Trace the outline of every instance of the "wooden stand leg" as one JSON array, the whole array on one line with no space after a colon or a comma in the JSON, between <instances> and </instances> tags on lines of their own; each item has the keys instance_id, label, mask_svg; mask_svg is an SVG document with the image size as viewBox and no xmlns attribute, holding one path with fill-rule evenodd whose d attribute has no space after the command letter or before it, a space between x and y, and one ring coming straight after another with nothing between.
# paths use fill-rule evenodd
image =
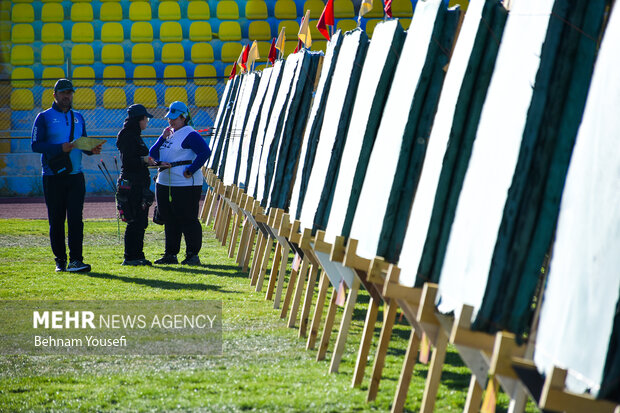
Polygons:
<instances>
[{"instance_id":1,"label":"wooden stand leg","mask_svg":"<svg viewBox=\"0 0 620 413\"><path fill-rule=\"evenodd\" d=\"M382 372L384 365L395 319L397 307L396 301L391 298L384 308L384 321L381 332L379 342L373 367L373 370L367 396L367 401L371 401L375 400L377 395Z\"/></svg>"},{"instance_id":2,"label":"wooden stand leg","mask_svg":"<svg viewBox=\"0 0 620 413\"><path fill-rule=\"evenodd\" d=\"M339 365L342 358L354 309L357 299L360 283L359 277L354 277L353 283L349 292L341 321L340 328L332 357L329 373L333 373L338 371Z\"/></svg>"},{"instance_id":3,"label":"wooden stand leg","mask_svg":"<svg viewBox=\"0 0 620 413\"><path fill-rule=\"evenodd\" d=\"M235 215L234 213L233 231L231 235L231 241L229 247L229 252L228 256L229 258L233 258L235 254L234 254L236 249L237 243L239 236L239 232L240 222L242 215L241 213L236 213Z\"/></svg>"},{"instance_id":4,"label":"wooden stand leg","mask_svg":"<svg viewBox=\"0 0 620 413\"><path fill-rule=\"evenodd\" d=\"M200 220L203 225L206 222L210 207L213 190L207 190L202 206L200 213Z\"/></svg>"},{"instance_id":5,"label":"wooden stand leg","mask_svg":"<svg viewBox=\"0 0 620 413\"><path fill-rule=\"evenodd\" d=\"M268 285L265 298L267 300L271 300L274 290L277 277L277 273L279 272L282 255L282 247L278 241L275 248L275 253L270 274Z\"/></svg>"},{"instance_id":6,"label":"wooden stand leg","mask_svg":"<svg viewBox=\"0 0 620 413\"><path fill-rule=\"evenodd\" d=\"M525 390L521 384L517 384L515 391L511 398L508 410L508 413L524 413L527 402L527 394Z\"/></svg>"},{"instance_id":7,"label":"wooden stand leg","mask_svg":"<svg viewBox=\"0 0 620 413\"><path fill-rule=\"evenodd\" d=\"M243 260L242 271L245 271L244 272L248 270L251 253L257 236L257 231L252 228L250 230L249 242L246 245L245 251L243 256Z\"/></svg>"},{"instance_id":8,"label":"wooden stand leg","mask_svg":"<svg viewBox=\"0 0 620 413\"><path fill-rule=\"evenodd\" d=\"M336 312L337 306L336 302L338 290L335 287L332 291L332 295L328 309L328 312L326 318L316 359L318 361L325 359L326 354L330 339Z\"/></svg>"},{"instance_id":9,"label":"wooden stand leg","mask_svg":"<svg viewBox=\"0 0 620 413\"><path fill-rule=\"evenodd\" d=\"M365 369L367 362L376 323L378 315L379 303L371 297L363 331L361 341L353 377L352 386L356 387L360 386L363 380Z\"/></svg>"},{"instance_id":10,"label":"wooden stand leg","mask_svg":"<svg viewBox=\"0 0 620 413\"><path fill-rule=\"evenodd\" d=\"M213 223L214 218L216 214L218 206L218 202L220 198L218 194L216 192L214 187L212 198L211 196L211 203L208 212L206 225L208 226Z\"/></svg>"},{"instance_id":11,"label":"wooden stand leg","mask_svg":"<svg viewBox=\"0 0 620 413\"><path fill-rule=\"evenodd\" d=\"M412 329L410 335L409 341L404 361L391 410L393 412L402 412L406 401L408 390L416 361L420 344L420 339L415 333L415 329Z\"/></svg>"},{"instance_id":12,"label":"wooden stand leg","mask_svg":"<svg viewBox=\"0 0 620 413\"><path fill-rule=\"evenodd\" d=\"M303 287L305 283L306 274L308 273L309 264L309 260L306 254L302 261L301 268L299 272L296 285L295 292L292 303L291 310L289 314L288 327L290 328L294 327L296 322L299 308L300 304Z\"/></svg>"},{"instance_id":13,"label":"wooden stand leg","mask_svg":"<svg viewBox=\"0 0 620 413\"><path fill-rule=\"evenodd\" d=\"M298 271L292 270L290 275L288 284L280 315L280 318L285 318L288 312L288 310L293 293L297 279Z\"/></svg>"},{"instance_id":14,"label":"wooden stand leg","mask_svg":"<svg viewBox=\"0 0 620 413\"><path fill-rule=\"evenodd\" d=\"M466 413L475 413L480 411L482 401L482 397L484 389L480 386L475 376L476 375L472 375L470 381L467 397L463 412Z\"/></svg>"},{"instance_id":15,"label":"wooden stand leg","mask_svg":"<svg viewBox=\"0 0 620 413\"><path fill-rule=\"evenodd\" d=\"M290 250L290 246L286 242L282 247L282 255L278 277L276 290L274 300L274 309L278 309L280 305L281 298L285 279L286 275L286 270L288 263L288 259Z\"/></svg>"},{"instance_id":16,"label":"wooden stand leg","mask_svg":"<svg viewBox=\"0 0 620 413\"><path fill-rule=\"evenodd\" d=\"M327 290L330 284L330 282L325 272L323 271L320 277L319 285L319 289L317 299L311 325L310 331L307 342L306 349L314 349L319 327L320 327L321 320L325 302Z\"/></svg>"},{"instance_id":17,"label":"wooden stand leg","mask_svg":"<svg viewBox=\"0 0 620 413\"><path fill-rule=\"evenodd\" d=\"M259 292L262 290L262 286L267 267L271 253L273 249L273 239L269 237L266 237L266 246L259 270L258 276L256 284L256 291Z\"/></svg>"},{"instance_id":18,"label":"wooden stand leg","mask_svg":"<svg viewBox=\"0 0 620 413\"><path fill-rule=\"evenodd\" d=\"M232 213L232 209L229 207L224 215L225 217L224 221L223 222L223 227L221 245L224 246L226 245L228 234L229 233L231 217Z\"/></svg>"},{"instance_id":19,"label":"wooden stand leg","mask_svg":"<svg viewBox=\"0 0 620 413\"><path fill-rule=\"evenodd\" d=\"M213 226L216 237L216 239L220 240L221 224L221 217L223 212L224 205L225 203L223 199L223 196L219 196L219 199L215 206L215 214L213 218Z\"/></svg>"},{"instance_id":20,"label":"wooden stand leg","mask_svg":"<svg viewBox=\"0 0 620 413\"><path fill-rule=\"evenodd\" d=\"M258 275L259 268L261 264L261 262L266 244L266 238L260 230L259 232L257 243L257 247L254 251L254 255L252 261L252 265L250 269L250 273L249 275L251 279L250 285L255 285Z\"/></svg>"},{"instance_id":21,"label":"wooden stand leg","mask_svg":"<svg viewBox=\"0 0 620 413\"><path fill-rule=\"evenodd\" d=\"M428 413L433 412L435 402L442 371L447 349L448 337L442 328L439 330L435 344L435 349L432 355L427 378L420 411L422 413Z\"/></svg>"},{"instance_id":22,"label":"wooden stand leg","mask_svg":"<svg viewBox=\"0 0 620 413\"><path fill-rule=\"evenodd\" d=\"M300 319L299 338L306 337L306 333L308 322L309 314L311 306L315 288L317 275L318 271L318 266L313 264L310 269L307 287L301 314Z\"/></svg>"},{"instance_id":23,"label":"wooden stand leg","mask_svg":"<svg viewBox=\"0 0 620 413\"><path fill-rule=\"evenodd\" d=\"M242 266L244 260L244 256L249 235L249 230L251 225L246 219L243 224L236 257L235 262L240 266Z\"/></svg>"}]
</instances>

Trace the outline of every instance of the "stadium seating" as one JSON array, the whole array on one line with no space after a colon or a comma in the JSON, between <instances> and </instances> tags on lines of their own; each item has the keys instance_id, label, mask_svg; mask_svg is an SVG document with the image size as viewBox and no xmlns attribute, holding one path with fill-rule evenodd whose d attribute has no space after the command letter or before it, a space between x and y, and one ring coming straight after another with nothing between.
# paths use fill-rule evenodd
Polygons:
<instances>
[{"instance_id":1,"label":"stadium seating","mask_svg":"<svg viewBox=\"0 0 620 413\"><path fill-rule=\"evenodd\" d=\"M152 17L151 8L150 3L145 1L135 1L130 4L129 11L129 19L132 21L151 21Z\"/></svg>"},{"instance_id":2,"label":"stadium seating","mask_svg":"<svg viewBox=\"0 0 620 413\"><path fill-rule=\"evenodd\" d=\"M365 30L369 38L371 38L375 28L378 23L384 21L381 19L370 19L366 21L366 23Z\"/></svg>"},{"instance_id":3,"label":"stadium seating","mask_svg":"<svg viewBox=\"0 0 620 413\"><path fill-rule=\"evenodd\" d=\"M158 18L161 20L181 20L181 12L180 7L178 2L174 1L162 1L158 7Z\"/></svg>"},{"instance_id":4,"label":"stadium seating","mask_svg":"<svg viewBox=\"0 0 620 413\"><path fill-rule=\"evenodd\" d=\"M126 72L123 66L113 65L109 66L106 66L103 71L103 85L107 87L117 87L124 86L126 82Z\"/></svg>"},{"instance_id":5,"label":"stadium seating","mask_svg":"<svg viewBox=\"0 0 620 413\"><path fill-rule=\"evenodd\" d=\"M233 42L227 42L222 45L220 61L228 63L229 62L233 62L237 61L243 47L241 43Z\"/></svg>"},{"instance_id":6,"label":"stadium seating","mask_svg":"<svg viewBox=\"0 0 620 413\"><path fill-rule=\"evenodd\" d=\"M185 68L181 65L167 65L164 70L164 84L167 86L182 86L186 85L187 81L187 74Z\"/></svg>"},{"instance_id":7,"label":"stadium seating","mask_svg":"<svg viewBox=\"0 0 620 413\"><path fill-rule=\"evenodd\" d=\"M71 63L74 65L90 65L94 64L95 60L93 47L89 44L75 44L71 50Z\"/></svg>"},{"instance_id":8,"label":"stadium seating","mask_svg":"<svg viewBox=\"0 0 620 413\"><path fill-rule=\"evenodd\" d=\"M42 78L41 85L45 87L49 87L53 86L58 79L65 78L66 76L64 68L60 67L45 67L42 72Z\"/></svg>"},{"instance_id":9,"label":"stadium seating","mask_svg":"<svg viewBox=\"0 0 620 413\"><path fill-rule=\"evenodd\" d=\"M216 85L218 80L214 79L217 76L217 72L215 66L208 64L200 64L195 66L194 73L193 73L195 85L199 86L210 85ZM212 77L213 79L208 79Z\"/></svg>"},{"instance_id":10,"label":"stadium seating","mask_svg":"<svg viewBox=\"0 0 620 413\"><path fill-rule=\"evenodd\" d=\"M145 42L149 43L153 41L153 28L150 22L140 21L138 22L134 22L131 27L130 38L131 42L136 43Z\"/></svg>"},{"instance_id":11,"label":"stadium seating","mask_svg":"<svg viewBox=\"0 0 620 413\"><path fill-rule=\"evenodd\" d=\"M189 39L194 42L208 41L212 41L212 31L210 23L205 21L196 21L191 23L189 30Z\"/></svg>"},{"instance_id":12,"label":"stadium seating","mask_svg":"<svg viewBox=\"0 0 620 413\"><path fill-rule=\"evenodd\" d=\"M195 92L195 97L194 102L197 107L218 107L218 95L216 89L213 87L207 86L203 86L197 88Z\"/></svg>"},{"instance_id":13,"label":"stadium seating","mask_svg":"<svg viewBox=\"0 0 620 413\"><path fill-rule=\"evenodd\" d=\"M168 87L165 92L164 101L165 106L169 106L172 102L177 101L181 101L187 103L188 101L188 97L186 88L173 86L174 87Z\"/></svg>"},{"instance_id":14,"label":"stadium seating","mask_svg":"<svg viewBox=\"0 0 620 413\"><path fill-rule=\"evenodd\" d=\"M103 22L115 22L113 21L120 22L123 18L123 12L121 4L116 2L102 2L100 10L100 15L99 19Z\"/></svg>"},{"instance_id":15,"label":"stadium seating","mask_svg":"<svg viewBox=\"0 0 620 413\"><path fill-rule=\"evenodd\" d=\"M75 90L73 102L73 107L78 110L92 109L96 109L96 96L94 90L90 88L84 87L80 87ZM75 4L80 4L79 2Z\"/></svg>"},{"instance_id":16,"label":"stadium seating","mask_svg":"<svg viewBox=\"0 0 620 413\"><path fill-rule=\"evenodd\" d=\"M190 1L187 7L187 18L191 20L207 20L211 18L211 15L209 5L207 1L200 1L194 0L196 1Z\"/></svg>"},{"instance_id":17,"label":"stadium seating","mask_svg":"<svg viewBox=\"0 0 620 413\"><path fill-rule=\"evenodd\" d=\"M12 26L11 35L11 42L15 44L23 43L24 44L30 44L34 42L35 38L34 30L31 24L16 24Z\"/></svg>"},{"instance_id":18,"label":"stadium seating","mask_svg":"<svg viewBox=\"0 0 620 413\"><path fill-rule=\"evenodd\" d=\"M95 38L93 25L91 23L83 22L73 23L71 34L71 41L75 43L82 43L80 42L88 43L92 43Z\"/></svg>"},{"instance_id":19,"label":"stadium seating","mask_svg":"<svg viewBox=\"0 0 620 413\"><path fill-rule=\"evenodd\" d=\"M133 75L133 83L138 86L153 86L157 83L155 79L156 77L156 73L155 69L151 66L144 65L140 65L135 67Z\"/></svg>"},{"instance_id":20,"label":"stadium seating","mask_svg":"<svg viewBox=\"0 0 620 413\"><path fill-rule=\"evenodd\" d=\"M232 0L221 0L223 1L218 1L217 5L216 14L217 18L223 20L235 20L239 19L239 10L238 6L236 2Z\"/></svg>"},{"instance_id":21,"label":"stadium seating","mask_svg":"<svg viewBox=\"0 0 620 413\"><path fill-rule=\"evenodd\" d=\"M23 67L16 67L11 74L11 85L16 88L30 88L34 87L34 73L31 68Z\"/></svg>"},{"instance_id":22,"label":"stadium seating","mask_svg":"<svg viewBox=\"0 0 620 413\"><path fill-rule=\"evenodd\" d=\"M214 63L214 53L211 44L202 42L204 43L196 43L192 46L191 51L191 60L193 64Z\"/></svg>"},{"instance_id":23,"label":"stadium seating","mask_svg":"<svg viewBox=\"0 0 620 413\"><path fill-rule=\"evenodd\" d=\"M155 55L153 47L150 43L138 43L133 46L132 51L132 63L137 64L151 64L155 62Z\"/></svg>"},{"instance_id":24,"label":"stadium seating","mask_svg":"<svg viewBox=\"0 0 620 413\"><path fill-rule=\"evenodd\" d=\"M34 22L34 10L31 4L22 3L14 4L11 10L11 23L30 23Z\"/></svg>"},{"instance_id":25,"label":"stadium seating","mask_svg":"<svg viewBox=\"0 0 620 413\"><path fill-rule=\"evenodd\" d=\"M303 13L305 16L306 11L310 9L310 18L313 19L318 19L322 13L323 9L324 9L325 5L322 0L307 0L304 4L303 11L304 9ZM335 9L334 7L334 11L335 13Z\"/></svg>"},{"instance_id":26,"label":"stadium seating","mask_svg":"<svg viewBox=\"0 0 620 413\"><path fill-rule=\"evenodd\" d=\"M125 91L123 88L115 87L110 88L105 88L103 95L103 107L106 109L123 109L127 107L127 101Z\"/></svg>"},{"instance_id":27,"label":"stadium seating","mask_svg":"<svg viewBox=\"0 0 620 413\"><path fill-rule=\"evenodd\" d=\"M353 3L349 0L334 0L334 17L338 19L339 18L352 18L355 16ZM373 7L374 10L374 4Z\"/></svg>"},{"instance_id":28,"label":"stadium seating","mask_svg":"<svg viewBox=\"0 0 620 413\"><path fill-rule=\"evenodd\" d=\"M225 41L241 41L241 28L238 22L234 21L225 21L220 23L218 34L220 40Z\"/></svg>"},{"instance_id":29,"label":"stadium seating","mask_svg":"<svg viewBox=\"0 0 620 413\"><path fill-rule=\"evenodd\" d=\"M45 23L54 22L63 22L65 18L64 13L64 9L60 3L43 3L41 10L41 21Z\"/></svg>"},{"instance_id":30,"label":"stadium seating","mask_svg":"<svg viewBox=\"0 0 620 413\"><path fill-rule=\"evenodd\" d=\"M298 18L296 3L292 0L277 0L274 7L274 17L279 20L285 20L289 19L293 20Z\"/></svg>"},{"instance_id":31,"label":"stadium seating","mask_svg":"<svg viewBox=\"0 0 620 413\"><path fill-rule=\"evenodd\" d=\"M413 14L413 8L411 0L392 0L392 11L393 17L403 17L410 18Z\"/></svg>"},{"instance_id":32,"label":"stadium seating","mask_svg":"<svg viewBox=\"0 0 620 413\"><path fill-rule=\"evenodd\" d=\"M363 17L367 19L376 18L383 18L384 16L384 4L382 0L374 0L373 3L373 8L367 13L363 16Z\"/></svg>"},{"instance_id":33,"label":"stadium seating","mask_svg":"<svg viewBox=\"0 0 620 413\"><path fill-rule=\"evenodd\" d=\"M54 100L53 93L53 88L48 88L43 90L41 94L41 108L45 110L51 107Z\"/></svg>"},{"instance_id":34,"label":"stadium seating","mask_svg":"<svg viewBox=\"0 0 620 413\"><path fill-rule=\"evenodd\" d=\"M34 97L32 91L29 89L15 89L11 91L10 100L10 106L11 110L18 111L23 111L32 110L34 107Z\"/></svg>"},{"instance_id":35,"label":"stadium seating","mask_svg":"<svg viewBox=\"0 0 620 413\"><path fill-rule=\"evenodd\" d=\"M10 61L12 65L25 65L30 66L34 64L34 51L30 45L14 45L11 49Z\"/></svg>"},{"instance_id":36,"label":"stadium seating","mask_svg":"<svg viewBox=\"0 0 620 413\"><path fill-rule=\"evenodd\" d=\"M73 77L73 83L76 88L81 87L93 87L95 83L95 74L94 69L90 66L79 66L74 69L72 77Z\"/></svg>"},{"instance_id":37,"label":"stadium seating","mask_svg":"<svg viewBox=\"0 0 620 413\"><path fill-rule=\"evenodd\" d=\"M271 27L269 23L265 21L252 21L249 25L248 30L248 34L249 40L271 40L272 38Z\"/></svg>"},{"instance_id":38,"label":"stadium seating","mask_svg":"<svg viewBox=\"0 0 620 413\"><path fill-rule=\"evenodd\" d=\"M297 21L291 20L284 20L279 23L278 28L278 37L280 32L283 27L285 28L285 35L287 39L296 39L299 31L299 24Z\"/></svg>"},{"instance_id":39,"label":"stadium seating","mask_svg":"<svg viewBox=\"0 0 620 413\"><path fill-rule=\"evenodd\" d=\"M168 43L163 45L161 55L161 62L166 64L177 63L183 63L185 59L183 46L178 43Z\"/></svg>"},{"instance_id":40,"label":"stadium seating","mask_svg":"<svg viewBox=\"0 0 620 413\"><path fill-rule=\"evenodd\" d=\"M41 52L41 63L44 65L61 65L65 63L64 55L64 51L61 45L55 44L47 44L42 47Z\"/></svg>"},{"instance_id":41,"label":"stadium seating","mask_svg":"<svg viewBox=\"0 0 620 413\"><path fill-rule=\"evenodd\" d=\"M43 25L41 31L41 41L45 43L62 43L65 39L64 30L62 25L58 23L47 23Z\"/></svg>"},{"instance_id":42,"label":"stadium seating","mask_svg":"<svg viewBox=\"0 0 620 413\"><path fill-rule=\"evenodd\" d=\"M263 20L268 18L268 13L267 6L264 0L250 0L246 2L245 11L245 17L248 19L263 19Z\"/></svg>"},{"instance_id":43,"label":"stadium seating","mask_svg":"<svg viewBox=\"0 0 620 413\"><path fill-rule=\"evenodd\" d=\"M102 25L101 30L101 34L100 39L105 43L119 43L123 42L124 38L124 29L121 23L117 22L107 22Z\"/></svg>"},{"instance_id":44,"label":"stadium seating","mask_svg":"<svg viewBox=\"0 0 620 413\"><path fill-rule=\"evenodd\" d=\"M71 10L71 21L76 22L93 22L93 11L92 7L90 3L85 3L79 2L81 3L73 3Z\"/></svg>"},{"instance_id":45,"label":"stadium seating","mask_svg":"<svg viewBox=\"0 0 620 413\"><path fill-rule=\"evenodd\" d=\"M176 21L166 21L161 24L160 29L159 36L161 41L166 42L181 42L183 39L183 35L182 28L180 23Z\"/></svg>"},{"instance_id":46,"label":"stadium seating","mask_svg":"<svg viewBox=\"0 0 620 413\"><path fill-rule=\"evenodd\" d=\"M337 22L336 27L338 29L342 30L343 33L355 29L357 26L357 22L356 20L348 19L342 19Z\"/></svg>"},{"instance_id":47,"label":"stadium seating","mask_svg":"<svg viewBox=\"0 0 620 413\"><path fill-rule=\"evenodd\" d=\"M149 87L140 87L135 90L133 99L133 103L140 104L144 105L147 108L155 108L158 106L156 93L154 89Z\"/></svg>"}]
</instances>

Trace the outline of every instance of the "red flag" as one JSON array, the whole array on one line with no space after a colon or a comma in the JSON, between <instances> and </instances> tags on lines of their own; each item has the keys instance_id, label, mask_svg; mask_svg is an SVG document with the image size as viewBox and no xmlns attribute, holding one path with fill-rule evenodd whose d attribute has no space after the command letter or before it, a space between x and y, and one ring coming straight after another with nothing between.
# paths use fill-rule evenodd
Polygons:
<instances>
[{"instance_id":1,"label":"red flag","mask_svg":"<svg viewBox=\"0 0 620 413\"><path fill-rule=\"evenodd\" d=\"M334 13L334 9L333 0L328 0L328 1L319 19L316 27L323 36L328 40L330 40L330 35L327 26L335 26Z\"/></svg>"},{"instance_id":2,"label":"red flag","mask_svg":"<svg viewBox=\"0 0 620 413\"><path fill-rule=\"evenodd\" d=\"M273 65L276 59L277 53L275 45L276 45L276 39L274 38L273 37L270 49L268 55L268 61Z\"/></svg>"},{"instance_id":3,"label":"red flag","mask_svg":"<svg viewBox=\"0 0 620 413\"><path fill-rule=\"evenodd\" d=\"M303 43L301 39L299 39L296 47L294 51L294 53L296 53L301 50L303 49Z\"/></svg>"},{"instance_id":4,"label":"red flag","mask_svg":"<svg viewBox=\"0 0 620 413\"><path fill-rule=\"evenodd\" d=\"M384 10L388 18L392 18L393 17L392 12L392 0L385 0L384 3Z\"/></svg>"},{"instance_id":5,"label":"red flag","mask_svg":"<svg viewBox=\"0 0 620 413\"><path fill-rule=\"evenodd\" d=\"M235 77L237 70L237 64L235 61L233 68L229 77L229 79L233 79Z\"/></svg>"},{"instance_id":6,"label":"red flag","mask_svg":"<svg viewBox=\"0 0 620 413\"><path fill-rule=\"evenodd\" d=\"M246 65L248 60L250 48L250 44L246 45L244 50L243 52L241 65L243 69L247 71L247 65Z\"/></svg>"}]
</instances>

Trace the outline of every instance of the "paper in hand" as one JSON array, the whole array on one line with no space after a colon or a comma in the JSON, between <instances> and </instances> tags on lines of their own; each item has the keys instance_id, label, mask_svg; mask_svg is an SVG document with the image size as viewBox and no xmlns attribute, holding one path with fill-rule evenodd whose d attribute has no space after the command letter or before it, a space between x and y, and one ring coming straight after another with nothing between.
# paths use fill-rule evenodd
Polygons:
<instances>
[{"instance_id":1,"label":"paper in hand","mask_svg":"<svg viewBox=\"0 0 620 413\"><path fill-rule=\"evenodd\" d=\"M74 148L82 150L90 151L94 148L100 144L105 142L105 140L103 139L99 139L87 137L81 137L76 140L72 142Z\"/></svg>"}]
</instances>

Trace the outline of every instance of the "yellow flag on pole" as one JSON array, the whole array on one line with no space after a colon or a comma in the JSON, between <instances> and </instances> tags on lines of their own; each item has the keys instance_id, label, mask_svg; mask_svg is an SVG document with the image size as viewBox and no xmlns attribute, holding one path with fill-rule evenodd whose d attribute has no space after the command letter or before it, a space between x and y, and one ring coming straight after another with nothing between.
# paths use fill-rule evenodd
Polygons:
<instances>
[{"instance_id":1,"label":"yellow flag on pole","mask_svg":"<svg viewBox=\"0 0 620 413\"><path fill-rule=\"evenodd\" d=\"M362 0L361 5L360 3L359 16L361 17L368 13L373 7L373 0Z\"/></svg>"},{"instance_id":2,"label":"yellow flag on pole","mask_svg":"<svg viewBox=\"0 0 620 413\"><path fill-rule=\"evenodd\" d=\"M283 56L285 44L285 37L286 39L285 32L285 28L283 27L280 32L278 37L276 41L275 48L279 50L282 55Z\"/></svg>"},{"instance_id":3,"label":"yellow flag on pole","mask_svg":"<svg viewBox=\"0 0 620 413\"><path fill-rule=\"evenodd\" d=\"M250 71L254 64L257 59L260 59L260 57L256 40L254 40L251 47L249 51L248 59L247 63L248 71Z\"/></svg>"},{"instance_id":4,"label":"yellow flag on pole","mask_svg":"<svg viewBox=\"0 0 620 413\"><path fill-rule=\"evenodd\" d=\"M312 43L312 40L310 31L309 26L310 14L310 10L308 9L304 17L298 34L298 38L304 43L305 47L310 48Z\"/></svg>"}]
</instances>

